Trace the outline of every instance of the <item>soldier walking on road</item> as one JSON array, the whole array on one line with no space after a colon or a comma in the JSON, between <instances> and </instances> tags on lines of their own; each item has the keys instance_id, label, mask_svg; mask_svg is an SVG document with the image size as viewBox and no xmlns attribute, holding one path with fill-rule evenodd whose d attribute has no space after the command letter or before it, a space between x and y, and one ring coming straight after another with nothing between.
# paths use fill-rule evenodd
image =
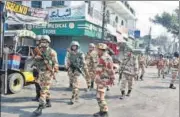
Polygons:
<instances>
[{"instance_id":1,"label":"soldier walking on road","mask_svg":"<svg viewBox=\"0 0 180 117\"><path fill-rule=\"evenodd\" d=\"M141 69L141 72L140 79L143 80L143 78L145 71L145 62L146 62L145 57L142 52L138 58L138 62L139 70L138 68L139 72Z\"/></svg>"},{"instance_id":2,"label":"soldier walking on road","mask_svg":"<svg viewBox=\"0 0 180 117\"><path fill-rule=\"evenodd\" d=\"M129 51L125 56L125 57L122 61L122 63L120 67L120 68L122 72L122 77L121 88L120 88L122 96L121 95L120 99L124 99L125 95L125 90L127 82L128 84L128 92L126 96L130 96L131 90L132 92L133 78L135 78L137 76L138 72L138 62L135 56L133 56L131 51Z\"/></svg>"},{"instance_id":3,"label":"soldier walking on road","mask_svg":"<svg viewBox=\"0 0 180 117\"><path fill-rule=\"evenodd\" d=\"M57 73L59 68L57 58L57 54L53 49L49 47L49 43L51 42L50 37L47 35L43 35L40 41L39 49L38 47L37 49L36 47L35 52L38 53L34 58L35 58L35 66L37 66L38 71L39 75L38 80L41 87L40 95L39 104L38 108L33 112L35 116L38 116L42 114L42 109L46 107L51 107L50 98L50 93L49 91L52 79L54 78L54 74L56 71Z\"/></svg>"},{"instance_id":4,"label":"soldier walking on road","mask_svg":"<svg viewBox=\"0 0 180 117\"><path fill-rule=\"evenodd\" d=\"M163 78L165 78L165 72L164 74L165 64L166 62L164 58L163 59L163 54L160 54L160 57L158 61L157 62L158 75L159 79L162 73Z\"/></svg>"},{"instance_id":5,"label":"soldier walking on road","mask_svg":"<svg viewBox=\"0 0 180 117\"><path fill-rule=\"evenodd\" d=\"M98 55L96 50L95 49L95 44L91 43L89 45L89 51L86 55L85 58L89 73L90 78L86 76L86 80L88 87L88 91L91 87L92 90L94 87L94 82L95 74L95 70L97 65Z\"/></svg>"},{"instance_id":6,"label":"soldier walking on road","mask_svg":"<svg viewBox=\"0 0 180 117\"><path fill-rule=\"evenodd\" d=\"M176 88L174 85L176 79L178 75L179 69L179 62L180 62L179 58L179 54L180 53L176 52L174 54L174 59L172 61L171 66L172 74L172 78L169 88L173 89L177 89Z\"/></svg>"},{"instance_id":7,"label":"soldier walking on road","mask_svg":"<svg viewBox=\"0 0 180 117\"><path fill-rule=\"evenodd\" d=\"M114 84L115 74L113 68L113 63L112 59L106 51L107 49L107 45L102 43L99 43L97 46L98 50L98 54L99 58L98 57L98 62L97 66L96 71L95 81L97 85L97 91L96 95L98 104L100 108L100 110L99 112L94 114L94 117L108 117L108 108L107 103L105 99L105 96L106 88L108 85L112 85Z\"/></svg>"},{"instance_id":8,"label":"soldier walking on road","mask_svg":"<svg viewBox=\"0 0 180 117\"><path fill-rule=\"evenodd\" d=\"M85 71L87 71L87 67L85 63L85 58L84 54L80 51L80 46L78 42L77 41L73 41L70 46L71 48L69 49L71 49L67 57L67 68L69 72L69 77L72 77L69 79L72 79L72 83L73 87L72 92L72 97L70 101L71 106L73 103L79 99L79 85L80 75L84 73L82 72ZM83 68L83 71L82 70Z\"/></svg>"},{"instance_id":9,"label":"soldier walking on road","mask_svg":"<svg viewBox=\"0 0 180 117\"><path fill-rule=\"evenodd\" d=\"M38 79L39 73L38 74L37 66L32 65L33 69L33 75L35 79L35 84L36 92L36 96L33 100L32 98L32 101L39 101L40 96L40 92L41 88L38 82L37 83ZM38 35L36 38L37 41L36 42L37 47L35 48L39 48L39 43L41 42L39 42L41 39L42 35ZM39 53L35 53L35 51L33 50L31 52L33 57L34 57Z\"/></svg>"}]
</instances>

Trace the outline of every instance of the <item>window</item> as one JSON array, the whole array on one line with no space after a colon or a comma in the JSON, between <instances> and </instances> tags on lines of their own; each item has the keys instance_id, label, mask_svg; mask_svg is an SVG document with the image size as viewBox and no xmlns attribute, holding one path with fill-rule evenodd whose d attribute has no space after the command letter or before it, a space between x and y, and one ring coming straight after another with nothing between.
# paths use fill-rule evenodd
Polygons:
<instances>
[{"instance_id":1,"label":"window","mask_svg":"<svg viewBox=\"0 0 180 117\"><path fill-rule=\"evenodd\" d=\"M22 4L22 1L14 1L18 4Z\"/></svg>"},{"instance_id":2,"label":"window","mask_svg":"<svg viewBox=\"0 0 180 117\"><path fill-rule=\"evenodd\" d=\"M124 21L122 19L121 23L122 27L124 25Z\"/></svg>"},{"instance_id":3,"label":"window","mask_svg":"<svg viewBox=\"0 0 180 117\"><path fill-rule=\"evenodd\" d=\"M52 6L64 6L65 4L65 2L63 1L52 1Z\"/></svg>"},{"instance_id":4,"label":"window","mask_svg":"<svg viewBox=\"0 0 180 117\"><path fill-rule=\"evenodd\" d=\"M42 8L42 1L31 1L31 6L34 8Z\"/></svg>"}]
</instances>

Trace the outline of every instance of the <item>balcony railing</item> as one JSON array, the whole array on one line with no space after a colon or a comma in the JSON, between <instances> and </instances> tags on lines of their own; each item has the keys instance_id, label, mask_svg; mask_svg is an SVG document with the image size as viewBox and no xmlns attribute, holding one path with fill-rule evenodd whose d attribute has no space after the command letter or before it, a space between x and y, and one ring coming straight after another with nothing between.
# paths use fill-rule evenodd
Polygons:
<instances>
[{"instance_id":1,"label":"balcony railing","mask_svg":"<svg viewBox=\"0 0 180 117\"><path fill-rule=\"evenodd\" d=\"M131 8L127 1L121 1L125 6L128 10L129 9L130 12L134 15L135 15L135 10L134 12L133 8Z\"/></svg>"}]
</instances>

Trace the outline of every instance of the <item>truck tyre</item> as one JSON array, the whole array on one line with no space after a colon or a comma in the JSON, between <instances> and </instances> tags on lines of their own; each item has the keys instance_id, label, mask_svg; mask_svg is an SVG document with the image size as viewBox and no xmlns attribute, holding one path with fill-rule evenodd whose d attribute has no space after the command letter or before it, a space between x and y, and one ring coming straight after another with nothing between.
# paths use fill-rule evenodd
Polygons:
<instances>
[{"instance_id":1,"label":"truck tyre","mask_svg":"<svg viewBox=\"0 0 180 117\"><path fill-rule=\"evenodd\" d=\"M14 94L19 92L23 89L24 85L24 80L23 76L19 73L13 73L9 75L8 76L8 90L9 92Z\"/></svg>"}]
</instances>

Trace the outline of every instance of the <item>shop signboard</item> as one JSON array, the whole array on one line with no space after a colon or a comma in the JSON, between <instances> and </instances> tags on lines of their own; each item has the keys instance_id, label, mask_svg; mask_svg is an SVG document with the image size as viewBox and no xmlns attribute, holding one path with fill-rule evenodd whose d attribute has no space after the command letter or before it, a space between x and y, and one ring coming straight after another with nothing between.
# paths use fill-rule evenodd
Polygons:
<instances>
[{"instance_id":1,"label":"shop signboard","mask_svg":"<svg viewBox=\"0 0 180 117\"><path fill-rule=\"evenodd\" d=\"M136 38L140 38L140 30L135 30L134 33L134 37Z\"/></svg>"},{"instance_id":2,"label":"shop signboard","mask_svg":"<svg viewBox=\"0 0 180 117\"><path fill-rule=\"evenodd\" d=\"M47 23L48 19L48 11L42 9L36 8L32 8L22 5L16 3L11 1L6 1L5 8L7 15L6 21L5 22L9 24L32 24Z\"/></svg>"},{"instance_id":3,"label":"shop signboard","mask_svg":"<svg viewBox=\"0 0 180 117\"><path fill-rule=\"evenodd\" d=\"M27 26L28 30L31 30L35 32L36 34L41 35L49 35L66 36L86 36L98 38L100 39L101 37L101 28L95 25L85 21L78 21L74 22L70 21L71 22L65 22L53 23L37 25L29 25Z\"/></svg>"},{"instance_id":4,"label":"shop signboard","mask_svg":"<svg viewBox=\"0 0 180 117\"><path fill-rule=\"evenodd\" d=\"M74 21L81 20L85 20L85 4L83 4L78 6L68 7L56 8L48 9L49 13L48 14L49 22L53 22L66 21Z\"/></svg>"}]
</instances>

